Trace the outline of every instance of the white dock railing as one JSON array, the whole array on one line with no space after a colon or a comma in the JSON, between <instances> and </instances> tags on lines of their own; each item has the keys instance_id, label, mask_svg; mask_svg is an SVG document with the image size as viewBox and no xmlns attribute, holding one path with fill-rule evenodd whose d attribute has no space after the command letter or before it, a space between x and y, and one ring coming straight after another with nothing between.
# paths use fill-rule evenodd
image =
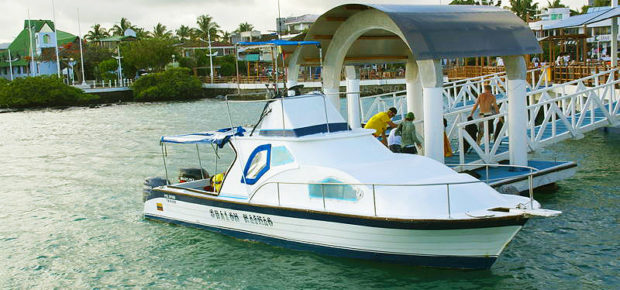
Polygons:
<instances>
[{"instance_id":1,"label":"white dock railing","mask_svg":"<svg viewBox=\"0 0 620 290\"><path fill-rule=\"evenodd\" d=\"M449 112L473 105L478 95L483 92L484 85L489 84L492 88L492 92L497 95L506 96L506 72L496 73L472 78L448 82L443 85L444 107L445 112ZM361 98L362 110L361 118L364 122L377 112L384 111L393 106L400 112L406 113L406 90L364 97ZM527 85L530 91L542 86L547 87L549 83L547 71L548 67L541 67L527 71L529 78Z\"/></svg>"},{"instance_id":2,"label":"white dock railing","mask_svg":"<svg viewBox=\"0 0 620 290\"><path fill-rule=\"evenodd\" d=\"M601 127L617 125L620 105L619 97L616 93L615 87L620 81L614 79L617 68L609 71L594 75L583 79L528 92L527 95L531 105L527 106L528 116L528 146L530 151L570 138L581 138L584 133ZM507 144L509 120L507 114L507 100L499 100L500 113L495 115L470 121L465 120L470 112L469 108L445 114L446 119L453 121L448 130L449 137L458 141L459 163L467 163L464 149L466 142L480 159L474 162L483 163L495 163L508 158ZM474 137L469 135L466 130L466 125L477 125L481 124L480 128L484 133L479 145ZM492 136L489 120L495 128L502 124L501 129ZM595 79L596 87L587 87L583 84L593 78ZM566 93L568 86L578 87L571 93ZM597 84L602 76L605 80L605 84Z\"/></svg>"},{"instance_id":3,"label":"white dock railing","mask_svg":"<svg viewBox=\"0 0 620 290\"><path fill-rule=\"evenodd\" d=\"M131 86L134 82L133 79L123 78L125 79L120 80L120 81L116 79L114 80L107 80L109 81L101 80L100 81L94 80L86 80L85 83L92 88L122 88ZM82 83L77 82L73 82L72 84L73 86L77 86L81 84Z\"/></svg>"},{"instance_id":4,"label":"white dock railing","mask_svg":"<svg viewBox=\"0 0 620 290\"><path fill-rule=\"evenodd\" d=\"M570 138L580 138L584 133L600 127L617 125L620 103L615 87L620 81L614 79L619 69L613 69L566 83L549 86L545 73L538 79L533 78L537 71L545 68L527 71L534 75L530 78L536 81L526 94L528 101L528 143L529 151ZM491 82L494 91L505 95L506 83L505 74L497 73L487 76L448 83L444 88L444 105L447 109L444 116L448 121L446 132L450 141L456 140L456 149L459 155L459 163L478 163L492 164L508 158L508 138L507 97L498 99L499 113L492 116L467 121L474 101L485 82ZM361 118L365 120L370 117L372 112L386 111L389 106L395 106L401 115L406 113L406 91L399 91L363 98L362 103L370 103ZM478 144L476 136L469 136L465 129L466 125L477 125L483 134ZM464 153L465 143L479 158L475 161L468 161ZM489 126L489 120L494 128L500 127L498 132ZM595 87L587 87L587 83L592 83ZM418 124L424 120L416 120Z\"/></svg>"}]
</instances>

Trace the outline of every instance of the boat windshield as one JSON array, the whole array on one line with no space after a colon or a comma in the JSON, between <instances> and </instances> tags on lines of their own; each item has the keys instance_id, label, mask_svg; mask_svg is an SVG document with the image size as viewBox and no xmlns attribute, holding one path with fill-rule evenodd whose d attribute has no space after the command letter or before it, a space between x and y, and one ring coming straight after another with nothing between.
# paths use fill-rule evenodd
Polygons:
<instances>
[{"instance_id":1,"label":"boat windshield","mask_svg":"<svg viewBox=\"0 0 620 290\"><path fill-rule=\"evenodd\" d=\"M202 191L213 192L218 190L208 187L211 185L210 178L215 175L222 174L229 168L236 157L236 152L229 146L225 146L233 136L244 136L246 129L239 126L212 131L170 136L162 136L160 140L162 147L162 151L163 163L166 175L166 179L173 185ZM169 173L176 171L177 169L179 172L178 180L171 180ZM175 144L195 144L195 150L190 146L165 146L170 143ZM171 154L175 158L168 158Z\"/></svg>"}]
</instances>

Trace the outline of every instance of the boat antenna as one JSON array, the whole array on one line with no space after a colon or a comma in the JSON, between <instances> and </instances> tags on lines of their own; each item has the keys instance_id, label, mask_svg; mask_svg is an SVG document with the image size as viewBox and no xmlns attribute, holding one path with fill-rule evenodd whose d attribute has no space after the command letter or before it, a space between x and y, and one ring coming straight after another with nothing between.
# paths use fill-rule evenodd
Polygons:
<instances>
[{"instance_id":1,"label":"boat antenna","mask_svg":"<svg viewBox=\"0 0 620 290\"><path fill-rule=\"evenodd\" d=\"M280 10L280 2L281 1L277 0L278 8L278 16L277 29L277 33L278 39L282 39L281 38L282 22Z\"/></svg>"},{"instance_id":2,"label":"boat antenna","mask_svg":"<svg viewBox=\"0 0 620 290\"><path fill-rule=\"evenodd\" d=\"M255 130L265 117L272 111L269 107L269 104L273 101L269 101L267 102L266 102L264 107L258 120L253 127L250 133L250 136L252 136L255 131Z\"/></svg>"},{"instance_id":3,"label":"boat antenna","mask_svg":"<svg viewBox=\"0 0 620 290\"><path fill-rule=\"evenodd\" d=\"M237 42L234 46L235 52L235 62L236 70L237 88L237 93L240 94L241 94L240 87L240 82L239 69L239 65L238 61L239 57L238 45Z\"/></svg>"}]
</instances>

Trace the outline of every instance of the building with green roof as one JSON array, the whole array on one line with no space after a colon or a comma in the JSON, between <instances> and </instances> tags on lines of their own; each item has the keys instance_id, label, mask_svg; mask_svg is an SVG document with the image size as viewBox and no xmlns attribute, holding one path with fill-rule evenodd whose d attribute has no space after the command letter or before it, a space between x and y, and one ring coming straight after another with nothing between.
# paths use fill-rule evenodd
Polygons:
<instances>
[{"instance_id":1,"label":"building with green roof","mask_svg":"<svg viewBox=\"0 0 620 290\"><path fill-rule=\"evenodd\" d=\"M57 63L54 50L57 44L60 50L65 45L76 41L78 37L72 34L58 30L56 39L54 22L50 20L25 20L23 29L6 49L0 49L0 77L8 79L18 77L41 75L51 75L57 73ZM46 57L46 55L52 55L55 57Z\"/></svg>"}]
</instances>

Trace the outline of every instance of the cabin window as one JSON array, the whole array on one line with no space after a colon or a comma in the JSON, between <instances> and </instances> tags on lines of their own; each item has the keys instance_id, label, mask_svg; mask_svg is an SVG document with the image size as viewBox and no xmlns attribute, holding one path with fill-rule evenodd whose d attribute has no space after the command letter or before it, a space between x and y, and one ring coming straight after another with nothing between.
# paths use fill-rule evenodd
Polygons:
<instances>
[{"instance_id":1,"label":"cabin window","mask_svg":"<svg viewBox=\"0 0 620 290\"><path fill-rule=\"evenodd\" d=\"M43 36L43 43L45 44L49 44L50 42L50 36L46 34L44 35Z\"/></svg>"},{"instance_id":2,"label":"cabin window","mask_svg":"<svg viewBox=\"0 0 620 290\"><path fill-rule=\"evenodd\" d=\"M271 157L271 144L265 144L257 147L250 155L247 162L243 172L243 176L241 182L252 185L256 183L264 173L265 173L270 169L269 165Z\"/></svg>"},{"instance_id":3,"label":"cabin window","mask_svg":"<svg viewBox=\"0 0 620 290\"><path fill-rule=\"evenodd\" d=\"M351 185L345 184L340 185L334 184L308 184L309 193L311 198L323 198L323 196L327 199L337 199L341 200L354 201L359 199L358 190ZM330 178L326 178L316 183L341 183L343 182L331 177Z\"/></svg>"},{"instance_id":4,"label":"cabin window","mask_svg":"<svg viewBox=\"0 0 620 290\"><path fill-rule=\"evenodd\" d=\"M291 163L292 163L296 160L294 158L288 149L284 146L277 146L272 148L271 157L271 166L279 166Z\"/></svg>"}]
</instances>

